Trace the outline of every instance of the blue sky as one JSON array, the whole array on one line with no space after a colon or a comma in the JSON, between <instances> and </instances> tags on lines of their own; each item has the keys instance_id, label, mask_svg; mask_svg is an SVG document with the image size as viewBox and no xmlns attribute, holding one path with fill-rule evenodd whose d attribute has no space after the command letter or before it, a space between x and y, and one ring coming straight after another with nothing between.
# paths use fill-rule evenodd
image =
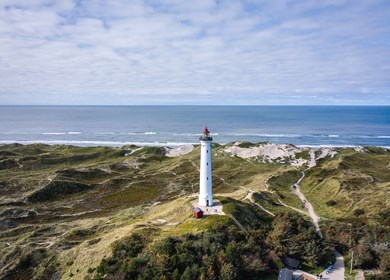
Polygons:
<instances>
[{"instance_id":1,"label":"blue sky","mask_svg":"<svg viewBox=\"0 0 390 280\"><path fill-rule=\"evenodd\" d=\"M96 0L1 0L0 5L0 104L223 104L314 105L330 104L339 105L390 105L390 0L351 0L231 1L195 0L191 1L175 0L116 1Z\"/></svg>"}]
</instances>

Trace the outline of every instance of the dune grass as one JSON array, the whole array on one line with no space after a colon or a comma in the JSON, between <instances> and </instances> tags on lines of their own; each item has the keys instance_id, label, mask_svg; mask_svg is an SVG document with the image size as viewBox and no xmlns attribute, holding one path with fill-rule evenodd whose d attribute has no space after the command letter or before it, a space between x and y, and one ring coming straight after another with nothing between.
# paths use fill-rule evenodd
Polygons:
<instances>
[{"instance_id":1,"label":"dune grass","mask_svg":"<svg viewBox=\"0 0 390 280\"><path fill-rule=\"evenodd\" d=\"M231 225L232 221L228 216L212 216L199 220L193 218L189 195L198 193L199 175L199 145L190 153L180 157L168 158L163 155L163 148L126 146L121 148L105 147L82 147L59 145L21 145L13 144L0 146L0 161L5 161L0 173L0 267L8 266L7 271L38 249L44 249L41 260L37 265L37 271L45 272L45 266L60 269L63 279L83 279L88 273L88 268L95 268L103 258L111 254L111 244L142 228L153 228L158 230L156 240L171 236L203 232L210 228ZM388 222L388 215L382 210L389 209L390 174L389 170L390 159L389 152L370 147L366 153L359 153L351 149L340 149L339 154L332 159L321 160L316 167L309 170L301 184L302 190L319 215L344 222L354 218L364 219L371 223L384 224ZM291 184L296 182L301 174L291 166L282 164L264 163L229 156L222 151L223 146L213 145L213 181L214 193L224 204L225 214L232 214L247 228L256 227L256 223L270 224L272 217L255 205L242 202L248 190L255 191L253 198L258 204L277 215L291 210L279 204L278 199L291 206L302 208L301 202L291 191ZM21 216L8 217L12 211ZM27 216L18 213L33 213L40 214ZM365 209L357 218L358 209ZM31 197L40 198L27 200Z\"/></svg>"},{"instance_id":2,"label":"dune grass","mask_svg":"<svg viewBox=\"0 0 390 280\"><path fill-rule=\"evenodd\" d=\"M354 210L359 209L364 209L363 215L374 222L372 218L382 210L390 207L389 190L390 192L390 168L389 170L390 157L389 153L378 152L358 153L348 150L341 153L326 164L313 168L307 172L307 175L301 184L301 188L307 199L311 201L317 211L320 215L330 219L341 219L355 217Z\"/></svg>"}]
</instances>

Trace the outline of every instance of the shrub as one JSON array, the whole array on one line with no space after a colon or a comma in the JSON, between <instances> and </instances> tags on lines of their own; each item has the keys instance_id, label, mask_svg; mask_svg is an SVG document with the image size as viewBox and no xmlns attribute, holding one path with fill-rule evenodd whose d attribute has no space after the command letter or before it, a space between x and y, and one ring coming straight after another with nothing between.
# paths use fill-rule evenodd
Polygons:
<instances>
[{"instance_id":1,"label":"shrub","mask_svg":"<svg viewBox=\"0 0 390 280\"><path fill-rule=\"evenodd\" d=\"M389 277L390 279L390 251L387 251L383 253L380 259L380 266L379 266L381 270L382 274L385 277Z\"/></svg>"},{"instance_id":2,"label":"shrub","mask_svg":"<svg viewBox=\"0 0 390 280\"><path fill-rule=\"evenodd\" d=\"M300 158L305 159L309 159L310 155L308 150L304 150L306 151L299 152L295 154L295 158L299 159Z\"/></svg>"},{"instance_id":3,"label":"shrub","mask_svg":"<svg viewBox=\"0 0 390 280\"><path fill-rule=\"evenodd\" d=\"M365 213L364 209L356 208L358 209L356 209L353 211L354 215L359 216L364 214Z\"/></svg>"},{"instance_id":4,"label":"shrub","mask_svg":"<svg viewBox=\"0 0 390 280\"><path fill-rule=\"evenodd\" d=\"M363 268L370 268L374 266L375 264L375 258L371 249L367 246L362 244L358 244L354 249L354 264L356 267Z\"/></svg>"},{"instance_id":5,"label":"shrub","mask_svg":"<svg viewBox=\"0 0 390 280\"><path fill-rule=\"evenodd\" d=\"M237 145L237 146L241 148L249 148L253 146L254 146L254 144L250 142L242 142Z\"/></svg>"},{"instance_id":6,"label":"shrub","mask_svg":"<svg viewBox=\"0 0 390 280\"><path fill-rule=\"evenodd\" d=\"M22 257L19 262L19 266L22 268L28 268L32 265L33 261L32 255L30 254L27 255Z\"/></svg>"},{"instance_id":7,"label":"shrub","mask_svg":"<svg viewBox=\"0 0 390 280\"><path fill-rule=\"evenodd\" d=\"M338 203L334 200L328 200L326 203L327 206L334 206Z\"/></svg>"},{"instance_id":8,"label":"shrub","mask_svg":"<svg viewBox=\"0 0 390 280\"><path fill-rule=\"evenodd\" d=\"M64 196L81 192L92 188L91 186L82 183L69 181L52 181L47 185L43 188L33 193L28 197L28 201L35 203L36 202L40 202L51 201Z\"/></svg>"}]
</instances>

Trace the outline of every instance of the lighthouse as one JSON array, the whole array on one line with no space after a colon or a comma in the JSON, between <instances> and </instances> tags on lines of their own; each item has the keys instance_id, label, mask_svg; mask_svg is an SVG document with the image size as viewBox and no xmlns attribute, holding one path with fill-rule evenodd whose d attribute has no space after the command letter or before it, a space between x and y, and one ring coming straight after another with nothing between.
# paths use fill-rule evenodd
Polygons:
<instances>
[{"instance_id":1,"label":"lighthouse","mask_svg":"<svg viewBox=\"0 0 390 280\"><path fill-rule=\"evenodd\" d=\"M200 181L199 202L198 206L213 206L212 183L212 162L211 149L212 137L210 137L210 133L207 127L204 128L203 135L199 138L201 145L200 170Z\"/></svg>"}]
</instances>

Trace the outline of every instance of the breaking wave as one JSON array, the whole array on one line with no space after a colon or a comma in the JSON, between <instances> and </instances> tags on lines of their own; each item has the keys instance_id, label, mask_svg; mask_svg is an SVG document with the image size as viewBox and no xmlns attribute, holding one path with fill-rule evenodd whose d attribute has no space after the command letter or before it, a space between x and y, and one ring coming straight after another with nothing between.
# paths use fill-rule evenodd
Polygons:
<instances>
[{"instance_id":1,"label":"breaking wave","mask_svg":"<svg viewBox=\"0 0 390 280\"><path fill-rule=\"evenodd\" d=\"M75 132L71 131L69 132L45 132L41 134L46 135L67 135L65 134L72 135L79 135L83 133L79 132Z\"/></svg>"},{"instance_id":2,"label":"breaking wave","mask_svg":"<svg viewBox=\"0 0 390 280\"><path fill-rule=\"evenodd\" d=\"M0 140L0 144L10 144L14 143L25 144L40 144L59 145L63 144L64 145L90 146L121 146L125 145L148 146L164 146L173 147L190 144L195 145L200 143L175 142L136 142L128 141L130 142L122 141L91 141L85 140L87 141L67 140L19 140L15 141L11 140Z\"/></svg>"}]
</instances>

